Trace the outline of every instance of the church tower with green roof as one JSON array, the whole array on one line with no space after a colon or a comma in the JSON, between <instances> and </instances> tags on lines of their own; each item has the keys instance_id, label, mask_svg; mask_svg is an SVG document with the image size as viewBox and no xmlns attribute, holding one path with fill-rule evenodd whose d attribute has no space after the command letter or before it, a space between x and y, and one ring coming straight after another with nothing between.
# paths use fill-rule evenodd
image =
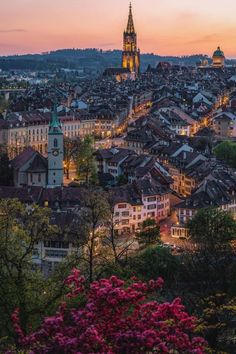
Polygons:
<instances>
[{"instance_id":1,"label":"church tower with green roof","mask_svg":"<svg viewBox=\"0 0 236 354\"><path fill-rule=\"evenodd\" d=\"M55 104L51 119L48 132L48 187L57 187L63 185L63 136L62 127L60 122L58 118L56 106Z\"/></svg>"}]
</instances>

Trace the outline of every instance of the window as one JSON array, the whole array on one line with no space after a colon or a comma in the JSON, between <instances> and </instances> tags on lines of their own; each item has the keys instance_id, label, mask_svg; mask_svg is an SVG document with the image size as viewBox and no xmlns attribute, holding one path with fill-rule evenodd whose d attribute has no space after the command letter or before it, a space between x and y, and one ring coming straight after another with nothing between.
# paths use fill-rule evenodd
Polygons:
<instances>
[{"instance_id":1,"label":"window","mask_svg":"<svg viewBox=\"0 0 236 354\"><path fill-rule=\"evenodd\" d=\"M67 255L67 251L59 250L46 250L45 252L45 256L48 257L61 258L65 258Z\"/></svg>"},{"instance_id":2,"label":"window","mask_svg":"<svg viewBox=\"0 0 236 354\"><path fill-rule=\"evenodd\" d=\"M55 248L62 249L60 248L67 249L69 248L69 242L59 241L44 241L44 247L49 248Z\"/></svg>"},{"instance_id":3,"label":"window","mask_svg":"<svg viewBox=\"0 0 236 354\"><path fill-rule=\"evenodd\" d=\"M41 174L39 172L38 177L38 181L40 184L41 180Z\"/></svg>"},{"instance_id":4,"label":"window","mask_svg":"<svg viewBox=\"0 0 236 354\"><path fill-rule=\"evenodd\" d=\"M118 204L118 209L125 209L127 205L125 204Z\"/></svg>"},{"instance_id":5,"label":"window","mask_svg":"<svg viewBox=\"0 0 236 354\"><path fill-rule=\"evenodd\" d=\"M35 257L39 256L39 252L37 248L34 248L33 251L33 256L37 256Z\"/></svg>"},{"instance_id":6,"label":"window","mask_svg":"<svg viewBox=\"0 0 236 354\"><path fill-rule=\"evenodd\" d=\"M152 202L156 201L156 197L149 197L148 200L148 202Z\"/></svg>"},{"instance_id":7,"label":"window","mask_svg":"<svg viewBox=\"0 0 236 354\"><path fill-rule=\"evenodd\" d=\"M148 205L147 209L149 210L156 209L156 204L150 204L152 205Z\"/></svg>"},{"instance_id":8,"label":"window","mask_svg":"<svg viewBox=\"0 0 236 354\"><path fill-rule=\"evenodd\" d=\"M58 140L56 139L54 139L54 146L55 148L58 147Z\"/></svg>"}]
</instances>

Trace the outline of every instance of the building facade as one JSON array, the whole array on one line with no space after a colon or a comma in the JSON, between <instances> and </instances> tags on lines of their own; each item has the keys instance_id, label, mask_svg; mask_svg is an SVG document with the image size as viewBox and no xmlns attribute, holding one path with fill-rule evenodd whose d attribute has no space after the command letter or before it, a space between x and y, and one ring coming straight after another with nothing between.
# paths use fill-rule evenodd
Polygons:
<instances>
[{"instance_id":1,"label":"building facade","mask_svg":"<svg viewBox=\"0 0 236 354\"><path fill-rule=\"evenodd\" d=\"M129 69L131 73L134 72L137 76L140 72L140 52L138 48L137 47L137 35L135 31L132 13L132 7L130 3L128 22L126 30L124 31L123 40L123 45L122 64L122 68L127 69Z\"/></svg>"}]
</instances>

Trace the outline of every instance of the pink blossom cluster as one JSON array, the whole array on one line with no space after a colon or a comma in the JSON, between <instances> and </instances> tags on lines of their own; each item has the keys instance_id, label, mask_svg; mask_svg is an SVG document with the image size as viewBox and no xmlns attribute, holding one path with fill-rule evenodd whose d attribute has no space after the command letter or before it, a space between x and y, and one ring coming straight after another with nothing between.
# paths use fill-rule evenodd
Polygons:
<instances>
[{"instance_id":1,"label":"pink blossom cluster","mask_svg":"<svg viewBox=\"0 0 236 354\"><path fill-rule=\"evenodd\" d=\"M62 302L55 316L45 318L40 328L36 331L28 335L24 335L20 327L18 309L13 315L14 327L19 338L19 342L22 348L32 354L91 354L95 353L106 354L176 353L188 353L201 354L207 352L207 344L203 338L194 335L196 319L187 314L179 298L175 299L172 303L160 303L156 301L148 301L147 296L161 288L164 281L160 278L156 281L152 280L148 282L135 281L129 286L123 281L114 276L109 279L104 279L93 282L87 291L84 285L85 280L76 268L65 282L70 290L69 297L82 296L84 299L71 309L69 303Z\"/></svg>"}]
</instances>

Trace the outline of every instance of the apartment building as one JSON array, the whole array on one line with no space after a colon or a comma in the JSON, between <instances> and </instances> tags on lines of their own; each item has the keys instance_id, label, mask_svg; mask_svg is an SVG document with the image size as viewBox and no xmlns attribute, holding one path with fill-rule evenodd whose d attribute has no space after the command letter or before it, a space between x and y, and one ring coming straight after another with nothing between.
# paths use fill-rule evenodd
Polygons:
<instances>
[{"instance_id":1,"label":"apartment building","mask_svg":"<svg viewBox=\"0 0 236 354\"><path fill-rule=\"evenodd\" d=\"M170 194L169 190L157 184L154 180L148 178L144 178L125 186L113 188L112 192L114 201L114 226L118 233L129 232L136 232L141 226L142 222L149 218L159 221L166 219L170 212Z\"/></svg>"}]
</instances>

